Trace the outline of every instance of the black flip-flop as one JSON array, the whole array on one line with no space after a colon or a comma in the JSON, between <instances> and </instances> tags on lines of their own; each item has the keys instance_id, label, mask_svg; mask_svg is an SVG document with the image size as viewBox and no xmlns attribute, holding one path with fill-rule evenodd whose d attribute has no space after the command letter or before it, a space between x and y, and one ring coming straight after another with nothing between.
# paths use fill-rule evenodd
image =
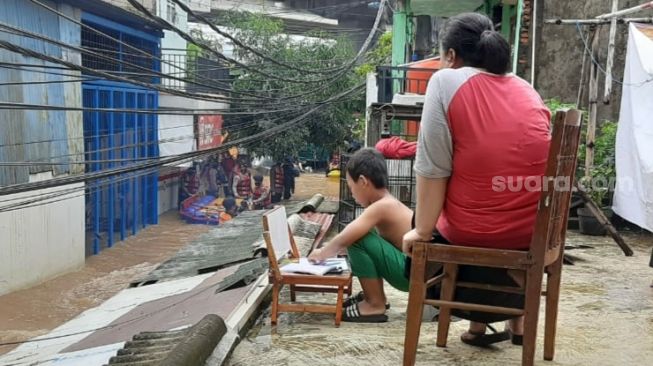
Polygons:
<instances>
[{"instance_id":1,"label":"black flip-flop","mask_svg":"<svg viewBox=\"0 0 653 366\"><path fill-rule=\"evenodd\" d=\"M523 344L523 335L521 335L515 334L510 331L509 330L511 341L511 342L513 345L517 345L522 346Z\"/></svg>"},{"instance_id":2,"label":"black flip-flop","mask_svg":"<svg viewBox=\"0 0 653 366\"><path fill-rule=\"evenodd\" d=\"M346 308L356 303L364 301L364 295L363 291L359 291L356 295L349 297L343 301L343 308ZM390 308L390 304L386 302L385 306L386 310Z\"/></svg>"},{"instance_id":3,"label":"black flip-flop","mask_svg":"<svg viewBox=\"0 0 653 366\"><path fill-rule=\"evenodd\" d=\"M482 348L486 348L493 344L505 341L511 339L511 334L508 330L500 332L497 332L496 329L488 325L488 328L494 333L486 334L485 332L481 333L471 332L466 332L474 336L473 338L469 339L464 337L464 335L461 335L461 341L466 344Z\"/></svg>"},{"instance_id":4,"label":"black flip-flop","mask_svg":"<svg viewBox=\"0 0 653 366\"><path fill-rule=\"evenodd\" d=\"M361 315L359 310L358 303L355 303L343 309L342 321L348 322L369 323L382 323L388 321L388 316L384 314Z\"/></svg>"}]
</instances>

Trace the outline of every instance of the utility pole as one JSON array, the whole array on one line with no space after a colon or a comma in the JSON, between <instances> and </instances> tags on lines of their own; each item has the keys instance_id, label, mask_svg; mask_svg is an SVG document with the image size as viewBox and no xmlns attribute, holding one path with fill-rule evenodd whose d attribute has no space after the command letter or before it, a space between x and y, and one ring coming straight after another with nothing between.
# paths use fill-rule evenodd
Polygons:
<instances>
[{"instance_id":1,"label":"utility pole","mask_svg":"<svg viewBox=\"0 0 653 366\"><path fill-rule=\"evenodd\" d=\"M407 52L408 36L410 32L409 26L410 0L397 0L393 15L392 42L392 66L396 66L407 62Z\"/></svg>"}]
</instances>

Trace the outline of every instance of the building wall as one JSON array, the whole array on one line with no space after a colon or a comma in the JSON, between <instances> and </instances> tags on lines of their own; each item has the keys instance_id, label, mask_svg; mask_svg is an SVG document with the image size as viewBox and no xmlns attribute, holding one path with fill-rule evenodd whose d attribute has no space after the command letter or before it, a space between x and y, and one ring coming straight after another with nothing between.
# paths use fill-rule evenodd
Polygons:
<instances>
[{"instance_id":1,"label":"building wall","mask_svg":"<svg viewBox=\"0 0 653 366\"><path fill-rule=\"evenodd\" d=\"M194 116L170 115L159 115L159 140L164 140L174 138L175 142L161 142L159 145L160 157L168 156L197 150L197 146L194 134ZM159 174L158 192L158 213L160 215L170 210L176 210L178 206L179 178L179 173L184 169L190 166L192 163L186 163L171 167L163 167ZM196 100L176 96L161 94L159 98L160 108L167 108L214 109L227 109L229 105L224 103ZM182 135L184 139L178 139Z\"/></svg>"},{"instance_id":2,"label":"building wall","mask_svg":"<svg viewBox=\"0 0 653 366\"><path fill-rule=\"evenodd\" d=\"M185 71L186 67L187 41L175 32L168 30L164 30L164 37L161 42L162 54L163 61L161 65L162 72L166 74L171 74L180 78L186 78ZM188 28L187 13L171 0L157 0L157 15L173 24L182 31L188 32ZM164 78L161 84L168 86L184 88L184 82L176 80Z\"/></svg>"},{"instance_id":3,"label":"building wall","mask_svg":"<svg viewBox=\"0 0 653 366\"><path fill-rule=\"evenodd\" d=\"M609 13L611 9L611 1L601 0L590 0L583 2L560 0L539 1L538 21L541 25L539 39L537 43L536 66L536 81L535 86L544 98L559 98L566 102L575 103L577 98L579 87L583 54L585 48L575 25L562 25L542 24L542 19L560 18L569 19L589 19L604 13ZM621 88L619 83L613 83L613 90L610 104L606 105L602 101L606 76L600 73L598 114L599 120L609 119L617 121L619 112L621 96ZM613 73L613 79L620 81L623 79L628 31L627 25L618 25ZM604 68L606 63L609 33L609 25L604 25L600 31L599 56L598 60ZM618 9L623 9L642 4L641 0L620 0ZM629 16L636 17L653 16L653 11L644 11ZM587 108L587 86L581 104L583 108Z\"/></svg>"},{"instance_id":4,"label":"building wall","mask_svg":"<svg viewBox=\"0 0 653 366\"><path fill-rule=\"evenodd\" d=\"M32 196L34 194L51 194L63 190L75 189L72 193L51 199L52 203L46 203L37 206L14 211L0 212L0 231L2 239L0 241L0 295L35 285L45 280L79 268L84 265L85 255L84 184L76 184L55 188L7 196L3 196L0 208L19 202L20 198ZM33 175L31 180L38 180L40 175ZM47 177L52 175L41 173Z\"/></svg>"},{"instance_id":5,"label":"building wall","mask_svg":"<svg viewBox=\"0 0 653 366\"><path fill-rule=\"evenodd\" d=\"M84 183L56 188L0 197L0 294L37 284L45 279L56 276L83 266L85 257L84 240ZM0 162L56 161L60 162L83 161L83 136L82 113L77 111L13 110L1 110L0 115ZM80 46L80 27L45 9L23 0L5 0L0 3L0 21L15 27L57 39L74 46ZM19 84L0 87L0 100L9 102L76 107L81 107L81 86L79 82L57 83L45 84ZM45 165L28 164L19 167L13 166L0 167L0 186L20 184L83 172L84 165ZM2 32L0 39L77 64L81 63L80 53L39 41ZM0 69L0 82L33 82L62 81L61 70L35 68L31 70L53 72L48 74L6 67ZM0 62L44 65L44 61L3 50L0 53ZM75 19L80 19L80 9L57 2L45 1L46 4ZM69 194L52 198L53 203L46 201L27 203L42 194L50 194L63 189L75 189ZM79 72L66 71L74 80L79 78ZM8 205L15 208L8 211Z\"/></svg>"},{"instance_id":6,"label":"building wall","mask_svg":"<svg viewBox=\"0 0 653 366\"><path fill-rule=\"evenodd\" d=\"M82 123L82 113L78 111L74 112L35 110L0 110L0 120L2 124L0 131L0 161L21 161L48 160L52 158L61 163L73 160L83 160ZM80 27L32 3L19 0L7 0L0 3L0 21L23 30L46 35L75 46L80 44ZM29 84L8 85L0 87L0 100L6 102L77 107L81 107L80 82L69 83ZM35 165L16 167L0 167L0 186L28 182L30 174L52 171L54 176L83 171L83 165ZM38 52L80 64L80 53L44 42L0 31L0 39ZM67 77L60 76L61 70L32 69L11 67L0 68L0 83L51 82L60 81ZM2 49L0 53L0 62L23 64L45 65L45 62L33 57L25 57L19 54ZM67 5L46 2L51 6L68 15L79 19L80 11ZM66 71L73 76L67 79L79 79L79 73L74 71ZM34 16L23 16L23 14L34 14ZM47 75L40 71L51 71Z\"/></svg>"}]
</instances>

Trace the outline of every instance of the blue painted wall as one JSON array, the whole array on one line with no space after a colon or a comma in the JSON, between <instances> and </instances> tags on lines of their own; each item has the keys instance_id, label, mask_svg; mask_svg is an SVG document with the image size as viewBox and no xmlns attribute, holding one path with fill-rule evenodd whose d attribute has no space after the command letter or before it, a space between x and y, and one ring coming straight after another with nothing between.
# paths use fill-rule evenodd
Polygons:
<instances>
[{"instance_id":1,"label":"blue painted wall","mask_svg":"<svg viewBox=\"0 0 653 366\"><path fill-rule=\"evenodd\" d=\"M158 222L158 173L154 171L147 174L119 176L101 183L101 187L94 184L88 185L86 204L90 216L87 222L87 245L95 255L104 247L111 247L114 243L138 232L141 228ZM90 162L85 169L90 172L131 164L130 160L158 157L158 120L155 114L97 112L87 111L84 115L84 129L86 160ZM86 28L82 34L82 45L93 49L108 56L155 71L160 71L160 33L149 33L132 28L113 20L85 12L82 16L84 24L120 40L120 43ZM154 110L158 108L158 92L127 83L107 81L90 81L83 83L83 106L94 108L121 108ZM83 64L88 67L114 72L120 72L147 83L159 83L159 78L138 76L141 71L124 63L108 61L100 58L83 56ZM124 45L128 44L148 53L149 57Z\"/></svg>"}]
</instances>

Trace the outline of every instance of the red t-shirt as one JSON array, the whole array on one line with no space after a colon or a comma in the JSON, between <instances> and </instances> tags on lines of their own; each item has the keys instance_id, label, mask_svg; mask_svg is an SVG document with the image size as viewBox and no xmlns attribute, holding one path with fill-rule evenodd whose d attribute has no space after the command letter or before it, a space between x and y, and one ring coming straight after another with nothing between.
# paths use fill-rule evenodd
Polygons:
<instances>
[{"instance_id":1,"label":"red t-shirt","mask_svg":"<svg viewBox=\"0 0 653 366\"><path fill-rule=\"evenodd\" d=\"M542 179L545 169L550 141L550 113L535 90L523 80L513 75L500 76L483 72L473 68L454 69L437 72L430 81L426 99L415 168L418 174L431 178L449 177L444 206L436 226L439 232L452 243L458 245L512 249L525 249L529 247L534 226Z\"/></svg>"}]
</instances>

